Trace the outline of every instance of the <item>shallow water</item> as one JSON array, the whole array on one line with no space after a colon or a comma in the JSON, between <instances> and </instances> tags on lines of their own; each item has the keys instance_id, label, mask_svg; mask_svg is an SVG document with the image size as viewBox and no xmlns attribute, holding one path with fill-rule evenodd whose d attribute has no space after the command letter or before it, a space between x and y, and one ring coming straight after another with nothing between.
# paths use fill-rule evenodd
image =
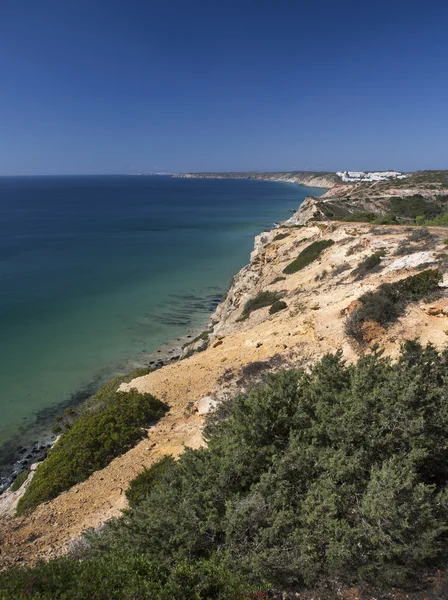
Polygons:
<instances>
[{"instance_id":1,"label":"shallow water","mask_svg":"<svg viewBox=\"0 0 448 600\"><path fill-rule=\"evenodd\" d=\"M18 443L28 443L41 438L61 406L90 392L107 379L138 364L145 364L149 353L203 325L226 288L232 275L248 261L255 234L290 216L290 209L296 209L306 195L319 195L324 191L286 183L237 180L194 180L163 177L112 176L0 178L0 443L0 474Z\"/></svg>"}]
</instances>

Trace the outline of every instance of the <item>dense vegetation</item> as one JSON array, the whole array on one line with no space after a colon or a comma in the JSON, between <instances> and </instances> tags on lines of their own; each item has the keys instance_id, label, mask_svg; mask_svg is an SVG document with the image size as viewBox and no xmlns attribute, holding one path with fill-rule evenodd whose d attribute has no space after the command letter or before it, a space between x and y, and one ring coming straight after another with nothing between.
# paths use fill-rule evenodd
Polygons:
<instances>
[{"instance_id":1,"label":"dense vegetation","mask_svg":"<svg viewBox=\"0 0 448 600\"><path fill-rule=\"evenodd\" d=\"M374 351L351 366L344 363L340 353L326 356L309 371L289 370L270 376L264 385L232 400L208 424L209 449L187 450L177 463L168 458L140 476L131 488L132 509L121 518L105 526L71 557L54 560L35 569L16 569L0 574L0 598L119 600L229 600L266 598L262 590L291 591L293 595L305 589L314 589L316 598L347 585L374 586L378 599L382 588L420 583L424 574L446 562L448 547L447 529L448 507L448 351L440 355L433 347L407 341L396 363Z\"/></svg>"},{"instance_id":2,"label":"dense vegetation","mask_svg":"<svg viewBox=\"0 0 448 600\"><path fill-rule=\"evenodd\" d=\"M320 240L312 243L301 251L297 258L283 269L283 273L288 274L292 274L304 268L317 259L320 254L328 247L334 244L334 240Z\"/></svg>"},{"instance_id":3,"label":"dense vegetation","mask_svg":"<svg viewBox=\"0 0 448 600\"><path fill-rule=\"evenodd\" d=\"M361 212L356 212L346 216L339 217L338 220L346 222L372 222L379 216L374 213L365 211L359 211Z\"/></svg>"},{"instance_id":4,"label":"dense vegetation","mask_svg":"<svg viewBox=\"0 0 448 600\"><path fill-rule=\"evenodd\" d=\"M440 226L448 226L448 213L446 212L432 218L427 218L423 216L418 216L416 220L417 225Z\"/></svg>"},{"instance_id":5,"label":"dense vegetation","mask_svg":"<svg viewBox=\"0 0 448 600\"><path fill-rule=\"evenodd\" d=\"M168 409L167 405L149 394L140 394L134 389L129 392L119 392L102 389L95 405L91 403L89 407L59 439L49 453L47 458L37 469L32 481L19 502L17 511L19 514L32 509L41 503L57 496L58 494L90 476L93 472L104 467L115 457L123 453L143 437L143 429L163 416Z\"/></svg>"},{"instance_id":6,"label":"dense vegetation","mask_svg":"<svg viewBox=\"0 0 448 600\"><path fill-rule=\"evenodd\" d=\"M365 331L365 324L372 321L382 326L386 326L393 322L400 316L407 305L411 302L423 299L436 290L443 277L441 272L437 269L428 269L416 275L410 276L393 283L385 283L379 286L377 290L365 293L359 299L360 306L356 308L346 320L345 328L347 335L353 338L360 343L364 343Z\"/></svg>"},{"instance_id":7,"label":"dense vegetation","mask_svg":"<svg viewBox=\"0 0 448 600\"><path fill-rule=\"evenodd\" d=\"M413 195L415 196L397 197L391 197L388 202L390 211L394 216L414 219L420 215L427 217L434 216L440 212L440 208L430 201L419 195Z\"/></svg>"}]
</instances>

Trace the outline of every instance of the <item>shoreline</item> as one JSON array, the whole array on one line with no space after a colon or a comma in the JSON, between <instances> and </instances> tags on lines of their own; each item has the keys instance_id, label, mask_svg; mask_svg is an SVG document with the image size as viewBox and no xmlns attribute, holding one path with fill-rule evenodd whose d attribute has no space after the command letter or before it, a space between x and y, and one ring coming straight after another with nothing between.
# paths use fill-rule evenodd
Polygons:
<instances>
[{"instance_id":1,"label":"shoreline","mask_svg":"<svg viewBox=\"0 0 448 600\"><path fill-rule=\"evenodd\" d=\"M49 410L55 415L47 418L48 428L45 433L36 433L34 442L23 442L20 435L20 431L9 441L5 442L2 446L4 454L12 456L10 462L5 461L0 482L0 497L8 491L14 480L21 472L32 469L46 458L48 452L55 443L57 435L51 431L56 422L56 415L68 408L82 405L86 400L97 392L110 378L100 383L97 378L93 380L82 388L73 392L67 400L50 409L44 409L43 413ZM224 290L204 320L203 325L186 330L185 335L166 342L153 351L136 360L128 359L123 361L123 369L118 368L114 377L127 374L138 368L147 368L156 370L184 359L192 354L207 348L200 344L192 347L189 352L185 352L186 347L194 342L206 330L213 332L212 318L227 293ZM283 183L293 183L300 186L313 188L318 186L310 185L296 181L287 181L283 179L266 178L262 180ZM288 220L283 221L276 221L271 224L269 231L280 226ZM294 215L298 212L305 199L304 198L295 210ZM225 285L228 289L232 279ZM263 232L261 231L255 235L254 239ZM37 422L40 418L38 412L36 418ZM41 428L46 429L45 423ZM329 188L320 188L324 190Z\"/></svg>"}]
</instances>

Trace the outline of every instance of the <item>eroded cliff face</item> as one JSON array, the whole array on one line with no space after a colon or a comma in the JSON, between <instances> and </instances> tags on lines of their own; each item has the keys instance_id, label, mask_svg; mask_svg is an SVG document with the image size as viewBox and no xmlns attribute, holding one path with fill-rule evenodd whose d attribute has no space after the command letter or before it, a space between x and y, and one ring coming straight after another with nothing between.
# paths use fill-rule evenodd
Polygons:
<instances>
[{"instance_id":1,"label":"eroded cliff face","mask_svg":"<svg viewBox=\"0 0 448 600\"><path fill-rule=\"evenodd\" d=\"M345 333L345 320L360 296L386 282L394 282L427 268L439 267L443 272L448 271L447 229L431 227L423 237L413 236L416 230L403 226L375 226L324 221L310 221L303 227L287 227L291 223L257 236L249 264L236 275L228 293L212 317L213 329L206 349L121 386L125 391L133 388L153 394L170 405L170 413L147 432L149 436L124 455L113 460L108 466L32 513L18 518L4 517L0 523L1 560L3 564L28 564L67 552L73 539L90 527L97 527L106 520L119 514L126 505L124 492L133 476L165 454L180 455L186 446L196 448L204 444L202 432L204 414L220 400L247 388L253 374L290 365L308 365L329 352L341 349L346 359L352 361L368 349L359 348ZM397 355L402 340L417 338L423 343L430 342L441 348L446 347L448 327L448 282L446 275L434 298L410 304L399 319L386 328L378 327L370 332L370 343L378 342L388 355ZM285 267L313 242L333 240L309 265L292 274L284 274ZM287 307L272 315L268 306L254 310L245 318L244 308L249 300L266 291L276 293ZM359 278L354 271L365 258L380 250L381 265ZM311 199L293 218L299 220L313 204Z\"/></svg>"},{"instance_id":2,"label":"eroded cliff face","mask_svg":"<svg viewBox=\"0 0 448 600\"><path fill-rule=\"evenodd\" d=\"M311 187L324 188L329 189L342 181L336 173L326 172L293 171L289 172L251 172L207 173L186 173L173 176L177 178L200 179L250 179L274 181L281 181L295 183Z\"/></svg>"}]
</instances>

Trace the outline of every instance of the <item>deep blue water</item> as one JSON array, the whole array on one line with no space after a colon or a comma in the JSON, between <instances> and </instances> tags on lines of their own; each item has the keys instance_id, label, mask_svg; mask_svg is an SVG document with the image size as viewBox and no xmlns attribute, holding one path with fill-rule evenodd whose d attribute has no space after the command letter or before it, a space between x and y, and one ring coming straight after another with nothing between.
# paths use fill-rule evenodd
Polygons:
<instances>
[{"instance_id":1,"label":"deep blue water","mask_svg":"<svg viewBox=\"0 0 448 600\"><path fill-rule=\"evenodd\" d=\"M11 458L10 451L19 444L41 439L60 407L82 391L93 389L105 380L136 365L146 364L149 353L205 324L210 313L225 290L232 275L247 262L255 234L290 216L290 209L296 209L306 195L318 195L323 191L285 183L237 180L198 180L137 176L82 176L76 177L0 177L0 447L0 471Z\"/></svg>"}]
</instances>

